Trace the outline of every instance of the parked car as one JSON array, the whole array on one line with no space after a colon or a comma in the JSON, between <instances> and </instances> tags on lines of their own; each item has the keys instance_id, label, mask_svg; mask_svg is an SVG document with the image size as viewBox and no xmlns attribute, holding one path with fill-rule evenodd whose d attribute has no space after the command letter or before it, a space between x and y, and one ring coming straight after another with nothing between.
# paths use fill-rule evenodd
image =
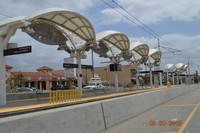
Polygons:
<instances>
[{"instance_id":1,"label":"parked car","mask_svg":"<svg viewBox=\"0 0 200 133\"><path fill-rule=\"evenodd\" d=\"M57 90L69 90L70 89L69 86L63 85L55 85L57 86L53 86L51 89L52 91ZM77 87L73 85L72 84L72 89L76 89Z\"/></svg>"},{"instance_id":2,"label":"parked car","mask_svg":"<svg viewBox=\"0 0 200 133\"><path fill-rule=\"evenodd\" d=\"M78 87L78 85L76 84L72 84L72 86ZM82 88L86 86L85 84L82 84Z\"/></svg>"},{"instance_id":3,"label":"parked car","mask_svg":"<svg viewBox=\"0 0 200 133\"><path fill-rule=\"evenodd\" d=\"M99 89L105 89L105 86L101 84L97 83L98 84L94 83L91 83L82 88L85 89L94 89L92 90Z\"/></svg>"},{"instance_id":4,"label":"parked car","mask_svg":"<svg viewBox=\"0 0 200 133\"><path fill-rule=\"evenodd\" d=\"M34 90L28 87L19 87L21 88L17 88L16 87L15 92L19 93L17 92L33 92Z\"/></svg>"}]
</instances>

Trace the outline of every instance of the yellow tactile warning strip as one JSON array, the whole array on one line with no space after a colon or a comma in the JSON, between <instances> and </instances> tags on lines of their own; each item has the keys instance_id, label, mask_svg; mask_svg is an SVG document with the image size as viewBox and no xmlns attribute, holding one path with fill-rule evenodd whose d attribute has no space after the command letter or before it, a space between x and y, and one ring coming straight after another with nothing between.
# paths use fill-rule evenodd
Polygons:
<instances>
[{"instance_id":1,"label":"yellow tactile warning strip","mask_svg":"<svg viewBox=\"0 0 200 133\"><path fill-rule=\"evenodd\" d=\"M82 98L79 100L73 101L69 101L60 103L56 103L52 104L48 103L33 105L24 106L18 107L13 107L0 109L0 114L16 112L32 110L36 109L49 108L54 107L58 107L60 105L73 104L78 103L76 104L81 103L83 103L88 102L101 100L111 98L123 96L135 94L140 93L152 91L159 90L162 88L152 88L154 89L141 90L130 92L125 92L117 93L106 95L97 96L93 97L86 98Z\"/></svg>"}]
</instances>

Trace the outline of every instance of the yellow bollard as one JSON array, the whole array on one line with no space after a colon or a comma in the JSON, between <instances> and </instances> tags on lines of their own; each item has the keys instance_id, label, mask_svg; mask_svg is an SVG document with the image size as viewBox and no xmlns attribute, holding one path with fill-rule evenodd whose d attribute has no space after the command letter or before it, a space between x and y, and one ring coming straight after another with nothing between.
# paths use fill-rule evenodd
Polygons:
<instances>
[{"instance_id":1,"label":"yellow bollard","mask_svg":"<svg viewBox=\"0 0 200 133\"><path fill-rule=\"evenodd\" d=\"M170 88L171 87L171 83L169 82L167 82L167 87Z\"/></svg>"},{"instance_id":2,"label":"yellow bollard","mask_svg":"<svg viewBox=\"0 0 200 133\"><path fill-rule=\"evenodd\" d=\"M49 91L49 103L51 104L55 103L56 99L56 91Z\"/></svg>"},{"instance_id":3,"label":"yellow bollard","mask_svg":"<svg viewBox=\"0 0 200 133\"><path fill-rule=\"evenodd\" d=\"M132 90L136 90L137 87L136 84L132 84L131 87Z\"/></svg>"},{"instance_id":4,"label":"yellow bollard","mask_svg":"<svg viewBox=\"0 0 200 133\"><path fill-rule=\"evenodd\" d=\"M52 91L49 91L49 102L51 105L53 96L52 93L53 95Z\"/></svg>"},{"instance_id":5,"label":"yellow bollard","mask_svg":"<svg viewBox=\"0 0 200 133\"><path fill-rule=\"evenodd\" d=\"M81 95L82 97L81 93L81 90L78 90L79 94L79 98L81 101Z\"/></svg>"},{"instance_id":6,"label":"yellow bollard","mask_svg":"<svg viewBox=\"0 0 200 133\"><path fill-rule=\"evenodd\" d=\"M72 101L72 90L69 90L69 101Z\"/></svg>"},{"instance_id":7,"label":"yellow bollard","mask_svg":"<svg viewBox=\"0 0 200 133\"><path fill-rule=\"evenodd\" d=\"M59 91L57 89L56 94L56 103L60 102L59 101Z\"/></svg>"},{"instance_id":8,"label":"yellow bollard","mask_svg":"<svg viewBox=\"0 0 200 133\"><path fill-rule=\"evenodd\" d=\"M74 90L70 90L72 91L72 100L75 101L75 97Z\"/></svg>"},{"instance_id":9,"label":"yellow bollard","mask_svg":"<svg viewBox=\"0 0 200 133\"><path fill-rule=\"evenodd\" d=\"M70 94L69 90L67 90L66 94L67 92L66 97L68 102L69 101L70 97L69 98Z\"/></svg>"},{"instance_id":10,"label":"yellow bollard","mask_svg":"<svg viewBox=\"0 0 200 133\"><path fill-rule=\"evenodd\" d=\"M63 102L66 102L66 94L67 90L63 90L63 95L62 93L63 98Z\"/></svg>"},{"instance_id":11,"label":"yellow bollard","mask_svg":"<svg viewBox=\"0 0 200 133\"><path fill-rule=\"evenodd\" d=\"M78 88L77 90L61 90L53 91L49 91L49 103L52 104L65 102L70 101L76 101L81 99L81 92Z\"/></svg>"}]
</instances>

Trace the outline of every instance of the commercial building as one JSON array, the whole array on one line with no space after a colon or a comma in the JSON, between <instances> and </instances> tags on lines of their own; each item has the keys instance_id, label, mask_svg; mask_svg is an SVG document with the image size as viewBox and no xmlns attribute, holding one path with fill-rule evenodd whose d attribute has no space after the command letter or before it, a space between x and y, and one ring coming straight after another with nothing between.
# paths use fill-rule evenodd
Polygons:
<instances>
[{"instance_id":1,"label":"commercial building","mask_svg":"<svg viewBox=\"0 0 200 133\"><path fill-rule=\"evenodd\" d=\"M6 65L6 69L7 73L6 75L7 87L6 87L8 92L11 88L14 81L14 76L18 75L22 75L23 79L19 85L19 86L26 87L33 87L42 90L49 90L51 87L59 84L68 85L69 82L76 83L76 78L65 78L63 70L53 70L52 68L45 66L38 68L36 72L12 72L12 67L8 65Z\"/></svg>"},{"instance_id":2,"label":"commercial building","mask_svg":"<svg viewBox=\"0 0 200 133\"><path fill-rule=\"evenodd\" d=\"M78 82L77 81L76 77L66 78L65 79L65 74L64 70L54 70L51 68L47 66L45 66L38 68L36 72L13 72L12 69L14 67L7 65L6 64L6 69L7 73L6 74L7 86L7 90L9 90L11 86L8 81L14 79L14 75L21 74L23 78L22 82L21 82L20 86L27 87L32 87L43 90L48 90L53 86L60 84L67 85L69 84L69 82L76 84ZM127 64L129 65L122 65L122 71L118 71L119 86L120 85L125 85L132 82L130 81L133 80L134 80L134 74L131 73L131 71L135 70L135 67L133 65ZM103 81L107 81L112 85L114 85L114 77L115 72L110 71L110 70L109 66L105 66L103 67L95 67L94 69L94 73L98 75L101 79ZM93 76L93 74L92 70L88 69L83 69L82 72L83 84L87 84Z\"/></svg>"}]
</instances>

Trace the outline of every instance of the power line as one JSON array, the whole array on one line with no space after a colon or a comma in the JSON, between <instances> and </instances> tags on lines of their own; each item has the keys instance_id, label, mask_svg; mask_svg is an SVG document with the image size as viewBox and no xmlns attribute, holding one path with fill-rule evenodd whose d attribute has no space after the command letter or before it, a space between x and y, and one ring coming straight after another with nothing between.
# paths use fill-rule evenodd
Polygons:
<instances>
[{"instance_id":1,"label":"power line","mask_svg":"<svg viewBox=\"0 0 200 133\"><path fill-rule=\"evenodd\" d=\"M124 8L123 6L119 4L114 0L111 1L114 3L124 11L136 20L147 29L153 34L153 37L160 38L165 44L166 45L169 47L171 47L168 45L172 45L170 46L173 47L172 44L167 41L154 31L146 25L135 16ZM180 49L179 51L177 48L173 50L175 51L173 52L180 52ZM172 50L172 48L170 49Z\"/></svg>"},{"instance_id":2,"label":"power line","mask_svg":"<svg viewBox=\"0 0 200 133\"><path fill-rule=\"evenodd\" d=\"M156 36L141 26L128 17L121 12L115 8L113 7L115 6L112 6L108 3L103 0L101 0L101 1L113 9L124 17L128 19L130 21L135 24L142 29L151 35L155 38L157 38L157 36Z\"/></svg>"},{"instance_id":3,"label":"power line","mask_svg":"<svg viewBox=\"0 0 200 133\"><path fill-rule=\"evenodd\" d=\"M12 17L10 16L0 12L0 15L10 18Z\"/></svg>"},{"instance_id":4,"label":"power line","mask_svg":"<svg viewBox=\"0 0 200 133\"><path fill-rule=\"evenodd\" d=\"M103 0L101 0L101 1L111 8L113 9L120 14L130 21L135 24L140 28L149 34L153 37L157 39L158 38L160 38L164 44L168 46L169 47L171 47L168 45L171 45L169 42L164 39L150 28L147 26L141 21L139 19L129 12L122 6L113 0L111 1L115 4L132 17L140 23L141 25L138 24L127 16L118 10L113 6L112 6L107 2ZM174 52L172 53L176 52L180 52L180 50L176 49L178 48L174 49L173 50L175 51L172 51L172 49L173 48L169 48L163 47L161 48L167 49L165 50L171 49L170 52Z\"/></svg>"},{"instance_id":5,"label":"power line","mask_svg":"<svg viewBox=\"0 0 200 133\"><path fill-rule=\"evenodd\" d=\"M170 52L174 54L176 52L180 52L182 51L177 48L173 49L175 48L170 48L175 46L172 45L172 44L167 41L162 37L146 25L131 13L125 9L122 5L119 4L114 0L111 1L125 12L131 16L133 18L138 21L141 25L138 24L129 17L121 12L122 11L117 10L114 6L112 6L107 2L104 1L104 0L100 0L108 6L115 10L116 11L130 21L135 24L140 28L151 35L152 36L157 39L159 39L159 37L162 41L167 47L161 46L164 50L165 49ZM195 66L200 66L200 65L198 65L195 63L194 63L186 57L181 54L178 54L180 57L186 60L192 62L190 63L197 65Z\"/></svg>"}]
</instances>

